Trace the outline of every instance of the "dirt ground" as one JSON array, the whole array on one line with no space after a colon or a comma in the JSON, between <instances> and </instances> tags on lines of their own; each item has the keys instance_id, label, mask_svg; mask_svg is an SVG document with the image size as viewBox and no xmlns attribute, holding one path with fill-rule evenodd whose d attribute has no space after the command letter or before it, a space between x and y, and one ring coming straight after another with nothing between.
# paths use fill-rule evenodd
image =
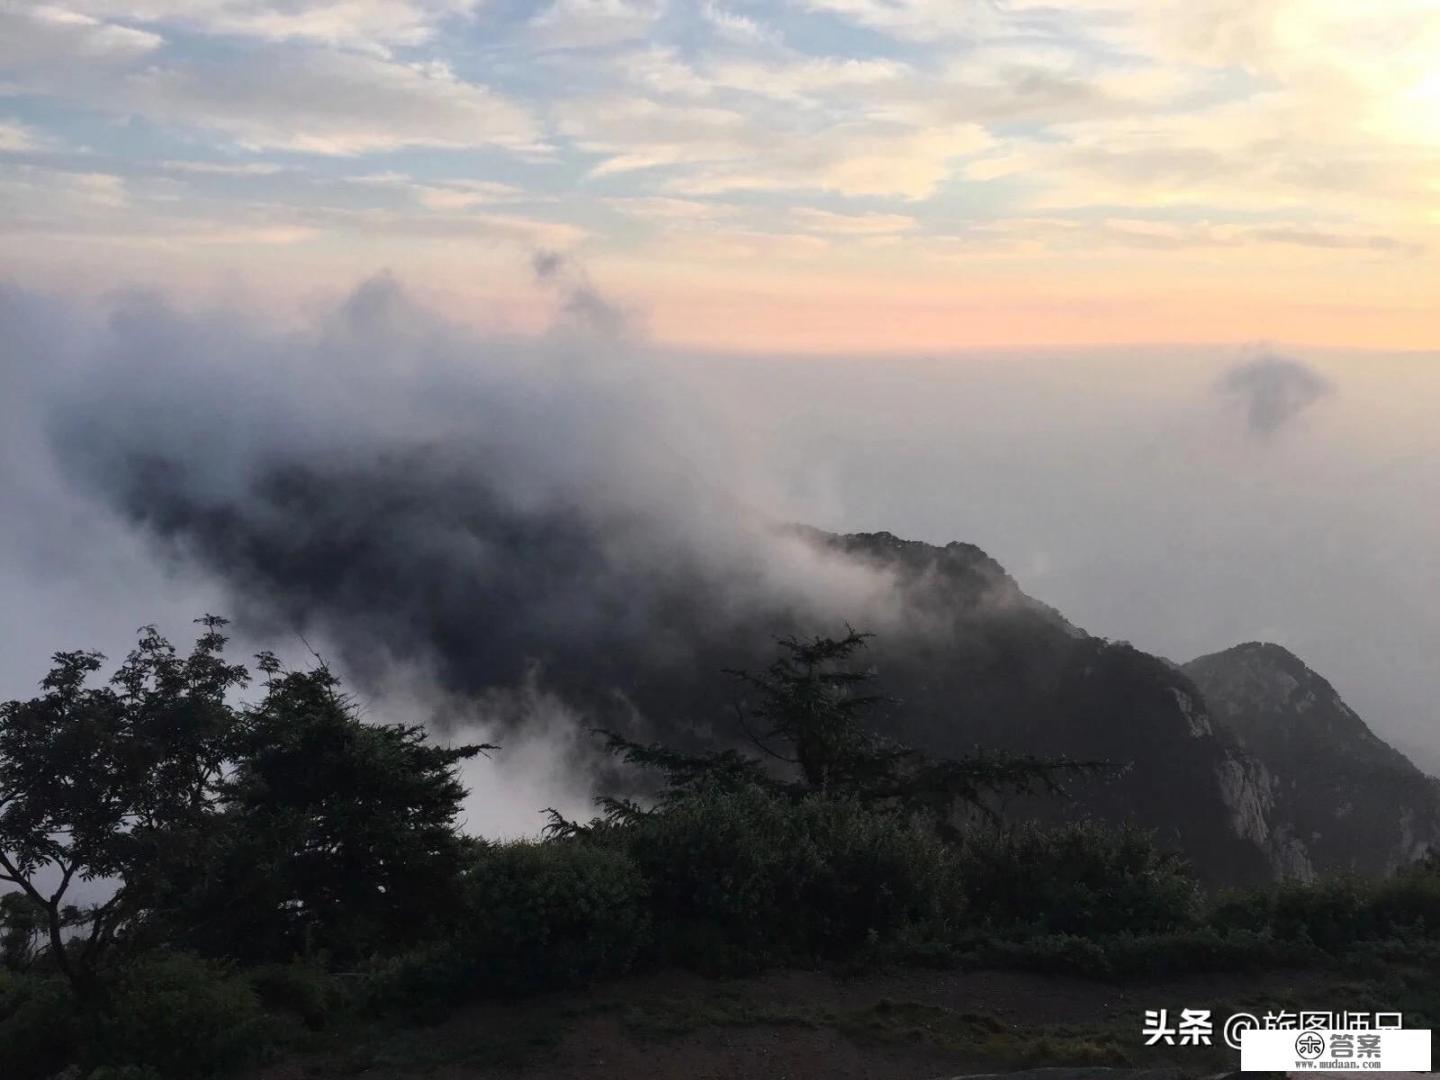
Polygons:
<instances>
[{"instance_id":1,"label":"dirt ground","mask_svg":"<svg viewBox=\"0 0 1440 1080\"><path fill-rule=\"evenodd\" d=\"M785 971L746 979L716 980L675 972L636 977L584 992L460 1009L433 1025L405 1029L361 1030L329 1035L314 1051L255 1073L251 1080L306 1080L361 1076L378 1080L427 1076L442 1080L929 1080L963 1074L1057 1065L1177 1067L1190 1075L1214 1075L1237 1067L1236 1055L1219 1047L1146 1050L1141 1033L1146 1009L1212 1008L1221 1019L1232 1011L1333 999L1312 974L1227 975L1117 984L1071 977L1015 972L915 970L853 978L825 972Z\"/></svg>"}]
</instances>

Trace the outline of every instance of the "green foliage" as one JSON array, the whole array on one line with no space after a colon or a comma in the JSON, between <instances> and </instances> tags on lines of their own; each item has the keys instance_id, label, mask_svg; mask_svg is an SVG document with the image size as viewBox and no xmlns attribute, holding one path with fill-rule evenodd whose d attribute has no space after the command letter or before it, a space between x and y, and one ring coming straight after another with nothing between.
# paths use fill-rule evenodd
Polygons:
<instances>
[{"instance_id":1,"label":"green foliage","mask_svg":"<svg viewBox=\"0 0 1440 1080\"><path fill-rule=\"evenodd\" d=\"M1300 943L1278 941L1269 934L1235 930L1223 931L1213 926L1200 926L1161 933L1115 935L1100 942L1107 960L1104 969L1117 976L1159 977L1189 973L1229 971L1255 971L1314 962L1317 958L1314 950Z\"/></svg>"},{"instance_id":2,"label":"green foliage","mask_svg":"<svg viewBox=\"0 0 1440 1080\"><path fill-rule=\"evenodd\" d=\"M233 771L217 788L223 808L207 840L208 874L190 891L173 897L169 920L185 929L185 941L207 953L263 961L326 953L339 963L351 963L381 948L397 949L424 939L458 914L460 858L465 844L453 825L466 792L455 773L455 764L490 747L429 745L421 727L364 723L328 668L282 674L262 657L270 679L261 705L246 711L233 737Z\"/></svg>"},{"instance_id":3,"label":"green foliage","mask_svg":"<svg viewBox=\"0 0 1440 1080\"><path fill-rule=\"evenodd\" d=\"M740 722L755 745L797 768L806 789L822 793L863 790L882 780L908 751L878 738L865 724L865 714L884 699L865 690L875 678L874 671L853 669L848 664L870 636L848 629L845 638L781 639L781 653L763 673L731 672L756 697L748 711L740 709Z\"/></svg>"},{"instance_id":4,"label":"green foliage","mask_svg":"<svg viewBox=\"0 0 1440 1080\"><path fill-rule=\"evenodd\" d=\"M540 843L511 843L484 848L467 871L466 900L467 922L485 927L479 944L491 978L501 987L520 991L583 985L630 970L645 943L650 929L645 906L647 886L633 860L623 853L579 842L558 840Z\"/></svg>"},{"instance_id":5,"label":"green foliage","mask_svg":"<svg viewBox=\"0 0 1440 1080\"><path fill-rule=\"evenodd\" d=\"M85 652L59 653L38 698L0 705L0 882L20 889L0 899L0 961L34 975L0 985L0 1048L50 1071L78 1053L86 1067L155 1071L164 1076L197 1076L226 1068L252 1047L261 1015L255 990L308 1025L321 1025L330 1006L318 974L308 981L295 970L257 972L253 983L167 948L177 944L252 960L321 955L348 962L422 938L460 916L463 841L453 826L464 791L455 774L455 763L486 748L430 746L418 726L364 724L327 668L291 674L262 654L267 693L258 705L237 709L225 699L249 678L244 668L224 662L224 620L206 616L203 632L186 658L149 627L106 686L89 685L103 658ZM109 899L83 912L64 902L72 883L98 877L115 882ZM64 976L70 989L44 977L50 971Z\"/></svg>"},{"instance_id":6,"label":"green foliage","mask_svg":"<svg viewBox=\"0 0 1440 1080\"><path fill-rule=\"evenodd\" d=\"M1341 953L1359 943L1398 939L1440 938L1440 860L1432 854L1380 881L1343 877L1310 883L1288 881L1273 886L1233 891L1218 897L1208 915L1208 922L1222 930L1238 929L1267 934L1278 940L1312 945L1328 953Z\"/></svg>"},{"instance_id":7,"label":"green foliage","mask_svg":"<svg viewBox=\"0 0 1440 1080\"><path fill-rule=\"evenodd\" d=\"M1377 923L1392 930L1440 936L1440 855L1432 853L1400 871L1376 887L1372 905Z\"/></svg>"},{"instance_id":8,"label":"green foliage","mask_svg":"<svg viewBox=\"0 0 1440 1080\"><path fill-rule=\"evenodd\" d=\"M109 1008L98 1019L83 1056L96 1065L152 1069L158 1076L177 1080L214 1075L251 1060L267 1040L268 1022L248 981L221 966L183 954L156 951L108 975L107 982Z\"/></svg>"},{"instance_id":9,"label":"green foliage","mask_svg":"<svg viewBox=\"0 0 1440 1080\"><path fill-rule=\"evenodd\" d=\"M213 1075L246 1063L278 1040L337 1025L359 1005L431 1018L452 1002L585 986L653 962L717 973L821 962L997 965L1115 977L1156 976L1336 960L1370 966L1440 964L1440 858L1430 857L1380 883L1349 879L1251 889L1204 903L1186 865L1139 830L1084 824L995 828L986 797L997 790L1055 789L1064 771L1097 767L1006 756L934 762L869 730L871 673L849 667L865 635L781 641L781 657L761 674L736 673L750 698L739 710L741 729L760 757L725 748L701 755L609 737L612 752L665 778L654 807L612 800L588 826L554 818L547 841L492 844L458 836L459 762L489 747L433 747L418 726L366 724L327 668L288 673L263 654L264 699L239 709L225 702L247 674L223 660L222 620L204 619L205 632L185 659L150 629L106 687L87 685L101 658L89 653L60 653L38 699L0 705L0 879L20 889L0 897L0 1057L7 1080L67 1075L95 1080L166 1080ZM101 875L117 879L114 898L86 912L63 903L71 882ZM53 895L36 888L39 873L59 876ZM956 826L961 804L985 811Z\"/></svg>"},{"instance_id":10,"label":"green foliage","mask_svg":"<svg viewBox=\"0 0 1440 1080\"><path fill-rule=\"evenodd\" d=\"M973 966L1015 968L1050 973L1111 978L1132 977L1155 978L1207 972L1248 971L1315 962L1317 951L1297 943L1278 942L1270 936L1246 931L1220 931L1213 927L1203 926L1158 933L1068 934L1048 934L1017 939L993 936L973 943L964 951L963 962Z\"/></svg>"},{"instance_id":11,"label":"green foliage","mask_svg":"<svg viewBox=\"0 0 1440 1080\"><path fill-rule=\"evenodd\" d=\"M18 886L41 911L51 956L82 997L93 997L99 960L119 929L140 913L171 878L193 871L194 837L212 808L210 797L222 767L233 718L224 694L247 680L245 669L224 662L224 620L206 616L203 632L185 659L151 628L142 629L138 644L105 687L91 687L87 682L104 660L98 653L58 652L39 698L0 705L0 881ZM87 914L88 930L74 947L61 948L66 893L73 882L98 877L116 879L115 892ZM59 887L42 893L35 883L46 870L59 876Z\"/></svg>"},{"instance_id":12,"label":"green foliage","mask_svg":"<svg viewBox=\"0 0 1440 1080\"><path fill-rule=\"evenodd\" d=\"M0 895L0 967L21 971L28 967L34 958L41 942L48 932L47 911L44 904L22 890Z\"/></svg>"},{"instance_id":13,"label":"green foliage","mask_svg":"<svg viewBox=\"0 0 1440 1080\"><path fill-rule=\"evenodd\" d=\"M1272 887L1247 890L1229 894L1218 901L1211 913L1211 922L1223 929L1234 928L1268 933L1281 940L1312 943L1321 949L1337 950L1355 941L1373 937L1377 928L1371 903L1372 886L1355 878L1339 878L1313 883L1288 881Z\"/></svg>"},{"instance_id":14,"label":"green foliage","mask_svg":"<svg viewBox=\"0 0 1440 1080\"><path fill-rule=\"evenodd\" d=\"M261 965L247 971L247 978L259 1001L266 1010L278 1015L294 1017L307 1029L318 1030L325 1028L338 1016L346 1014L355 1003L355 995L343 979L328 971L321 964L303 961L285 964L275 963Z\"/></svg>"},{"instance_id":15,"label":"green foliage","mask_svg":"<svg viewBox=\"0 0 1440 1080\"><path fill-rule=\"evenodd\" d=\"M880 734L871 727L872 713L887 700L869 689L876 672L854 667L854 658L870 636L848 628L845 638L781 638L779 656L763 672L731 671L750 699L736 704L738 731L762 756L756 759L729 748L696 755L658 744L643 745L606 730L607 749L630 764L661 773L667 783L659 798L660 805L704 791L753 787L798 798L820 795L889 806L908 814L926 814L943 831L950 831L956 809L963 807L994 818L989 798L997 793L1063 792L1062 780L1069 775L1114 769L1110 764L981 752L962 759L937 761ZM601 800L612 822L636 815L637 807L625 801ZM551 829L563 836L581 827L553 815Z\"/></svg>"},{"instance_id":16,"label":"green foliage","mask_svg":"<svg viewBox=\"0 0 1440 1080\"><path fill-rule=\"evenodd\" d=\"M154 953L118 969L104 970L106 1011L84 1014L68 984L60 978L0 974L0 1056L6 1080L40 1080L74 1064L82 1075L125 1077L139 1075L186 1080L218 1073L249 1060L265 1042L266 1023L246 982L214 966L180 954Z\"/></svg>"},{"instance_id":17,"label":"green foliage","mask_svg":"<svg viewBox=\"0 0 1440 1080\"><path fill-rule=\"evenodd\" d=\"M126 1065L115 1066L109 1065L102 1065L83 1075L85 1080L164 1080L164 1074L157 1070L148 1066Z\"/></svg>"},{"instance_id":18,"label":"green foliage","mask_svg":"<svg viewBox=\"0 0 1440 1080\"><path fill-rule=\"evenodd\" d=\"M949 919L955 860L935 834L891 810L866 808L854 800L811 797L796 801L756 788L699 792L604 835L603 843L618 845L632 857L648 881L663 955L676 962L717 971L845 954L875 936L887 936L914 922Z\"/></svg>"},{"instance_id":19,"label":"green foliage","mask_svg":"<svg viewBox=\"0 0 1440 1080\"><path fill-rule=\"evenodd\" d=\"M972 832L963 840L961 862L962 888L973 917L994 929L1045 934L1143 933L1175 930L1192 924L1200 910L1200 893L1182 858L1159 850L1149 835L1134 828L1113 829L1087 821L1051 830L1030 826Z\"/></svg>"},{"instance_id":20,"label":"green foliage","mask_svg":"<svg viewBox=\"0 0 1440 1080\"><path fill-rule=\"evenodd\" d=\"M555 840L485 846L475 854L465 876L463 914L448 938L383 965L374 977L373 992L377 1000L421 1008L439 1001L582 986L629 971L648 941L647 885L626 853L576 841Z\"/></svg>"},{"instance_id":21,"label":"green foliage","mask_svg":"<svg viewBox=\"0 0 1440 1080\"><path fill-rule=\"evenodd\" d=\"M41 1080L56 1073L70 1061L80 1031L75 1012L73 993L65 980L55 976L27 975L0 970L0 1060L6 1080Z\"/></svg>"}]
</instances>

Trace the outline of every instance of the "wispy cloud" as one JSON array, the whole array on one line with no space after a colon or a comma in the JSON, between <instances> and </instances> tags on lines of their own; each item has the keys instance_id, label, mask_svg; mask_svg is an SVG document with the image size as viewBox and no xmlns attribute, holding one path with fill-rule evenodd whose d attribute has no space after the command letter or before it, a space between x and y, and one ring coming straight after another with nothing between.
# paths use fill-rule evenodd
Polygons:
<instances>
[{"instance_id":1,"label":"wispy cloud","mask_svg":"<svg viewBox=\"0 0 1440 1080\"><path fill-rule=\"evenodd\" d=\"M58 144L56 140L33 127L14 120L0 118L0 153L25 153L51 149Z\"/></svg>"},{"instance_id":2,"label":"wispy cloud","mask_svg":"<svg viewBox=\"0 0 1440 1080\"><path fill-rule=\"evenodd\" d=\"M403 260L402 237L434 246L447 222L463 237L544 233L555 246L584 243L589 266L638 291L663 283L661 303L702 304L749 259L784 262L811 303L868 293L864 278L877 273L906 295L963 284L1008 293L1023 279L1045 294L1035 313L1082 310L1097 291L1128 296L1138 319L1152 319L1158 298L1202 286L1217 311L1260 311L1259 297L1284 281L1294 327L1304 311L1348 312L1364 341L1390 318L1385 340L1440 341L1434 310L1440 191L1440 3L1396 0L1376 10L1341 0L1073 0L965 4L944 0L801 0L767 8L723 0L520 0L66 0L37 5L0 1L0 150L13 164L116 176L131 200L162 202L177 219L245 218L262 195L266 227L302 226L337 242L307 270L321 276L353 271L357 259ZM12 181L9 215L29 228L53 219L54 197L29 181ZM1271 338L1281 329L1263 316L1236 315L1235 338ZM137 236L134 217L111 223L113 235ZM89 229L105 211L92 199L81 219Z\"/></svg>"},{"instance_id":3,"label":"wispy cloud","mask_svg":"<svg viewBox=\"0 0 1440 1080\"><path fill-rule=\"evenodd\" d=\"M67 7L76 12L219 36L251 37L276 42L300 40L386 52L389 46L417 46L433 39L446 23L474 16L480 0L250 0L68 0Z\"/></svg>"}]
</instances>

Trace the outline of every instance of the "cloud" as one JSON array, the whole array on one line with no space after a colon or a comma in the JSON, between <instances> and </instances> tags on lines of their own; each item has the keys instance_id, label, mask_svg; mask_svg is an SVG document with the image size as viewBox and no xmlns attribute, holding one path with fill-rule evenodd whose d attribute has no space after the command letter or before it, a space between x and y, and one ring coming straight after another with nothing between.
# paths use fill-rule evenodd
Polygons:
<instances>
[{"instance_id":1,"label":"cloud","mask_svg":"<svg viewBox=\"0 0 1440 1080\"><path fill-rule=\"evenodd\" d=\"M644 37L664 10L663 0L554 0L551 4L532 18L529 25L533 40L543 48L558 49L594 48L614 45Z\"/></svg>"},{"instance_id":2,"label":"cloud","mask_svg":"<svg viewBox=\"0 0 1440 1080\"><path fill-rule=\"evenodd\" d=\"M31 127L14 120L0 119L0 153L29 153L53 148L56 144L55 140Z\"/></svg>"},{"instance_id":3,"label":"cloud","mask_svg":"<svg viewBox=\"0 0 1440 1080\"><path fill-rule=\"evenodd\" d=\"M728 204L711 201L702 201L661 196L629 196L605 199L605 204L618 212L645 220L670 223L707 225L716 221L732 217L737 213L737 208Z\"/></svg>"},{"instance_id":4,"label":"cloud","mask_svg":"<svg viewBox=\"0 0 1440 1080\"><path fill-rule=\"evenodd\" d=\"M662 187L670 194L693 195L743 191L821 190L847 195L891 195L914 199L929 197L949 174L952 160L984 149L990 142L981 127L964 124L925 130L872 121L826 122L816 130L785 131L737 109L672 104L641 97L569 100L555 110L562 131L588 152L605 155L592 174L600 177L651 169L671 170Z\"/></svg>"},{"instance_id":5,"label":"cloud","mask_svg":"<svg viewBox=\"0 0 1440 1080\"><path fill-rule=\"evenodd\" d=\"M434 210L462 210L477 206L519 201L535 201L524 189L514 185L491 181L457 179L416 186L417 195L422 205Z\"/></svg>"},{"instance_id":6,"label":"cloud","mask_svg":"<svg viewBox=\"0 0 1440 1080\"><path fill-rule=\"evenodd\" d=\"M936 0L805 0L771 12L746 4L597 0L478 5L462 0L74 0L48 5L0 1L0 88L7 96L4 154L50 166L83 151L83 171L121 176L131 202L104 222L98 204L68 224L50 192L15 185L11 230L53 220L57 234L115 237L105 253L45 248L18 257L59 276L61 259L113 267L134 247L143 274L190 283L192 267L163 266L156 249L233 221L254 235L327 237L277 273L237 250L241 272L341 289L358 255L433 277L426 285L474 300L484 275L454 286L463 260L484 260L473 240L569 249L584 240L588 258L667 311L654 325L699 335L727 320L690 318L745 289L739 261L776 259L770 290L792 269L793 318L861 292L892 314L930 290L979 289L1017 312L1005 325L1088 340L1140 332L1156 338L1191 338L1198 320L1144 299L1151 291L1181 297L1203 277L1239 339L1294 340L1301 321L1352 342L1423 345L1435 338L1424 289L1437 248L1440 125L1434 59L1440 44L1434 0L1396 0L1379 16L1341 0L1197 0L953 3ZM937 320L922 336L927 345L994 339L1006 332L992 304L986 319ZM350 172L405 175L406 183L343 186L325 161L296 162L296 154L375 158ZM1069 315L1051 319L1051 300L1073 314L1099 295L1131 297L1135 318ZM1028 315L1003 277L1033 259ZM1261 305L1254 283L1283 280L1294 302ZM1067 273L1050 255L1105 260L1098 273ZM998 275L960 276L964 259L990 259ZM884 300L866 283L877 271L901 288ZM1360 260L1368 272L1342 286L1337 271ZM193 181L163 189L158 173ZM837 347L853 335L832 322ZM914 320L888 320L908 335ZM133 138L154 152L128 153Z\"/></svg>"},{"instance_id":7,"label":"cloud","mask_svg":"<svg viewBox=\"0 0 1440 1080\"><path fill-rule=\"evenodd\" d=\"M917 219L904 215L877 213L845 214L811 208L797 208L791 211L791 217L799 227L810 231L845 236L884 236L911 231L917 227Z\"/></svg>"},{"instance_id":8,"label":"cloud","mask_svg":"<svg viewBox=\"0 0 1440 1080\"><path fill-rule=\"evenodd\" d=\"M571 249L587 235L579 225L511 210L514 194L505 186L465 180L422 185L405 176L345 178L344 186L360 195L346 206L314 201L296 206L279 200L230 201L192 200L185 195L191 183L171 177L278 180L287 170L256 168L187 169L188 162L162 163L163 176L144 173L133 176L0 161L0 199L15 209L0 218L0 235L27 238L21 248L28 254L80 249L93 258L96 241L133 254L149 254L172 270L174 257L189 252L204 260L203 249L219 245L262 250L327 240L351 248L339 258L352 262L354 245L402 245L406 253L454 250L457 245L480 246L492 257L513 259L539 245L559 250ZM299 172L300 181L330 192L336 185L318 185Z\"/></svg>"},{"instance_id":9,"label":"cloud","mask_svg":"<svg viewBox=\"0 0 1440 1080\"><path fill-rule=\"evenodd\" d=\"M159 34L97 19L64 7L44 5L30 6L0 5L0 76L22 89L63 90L67 82L89 85L108 72L151 54L165 42Z\"/></svg>"},{"instance_id":10,"label":"cloud","mask_svg":"<svg viewBox=\"0 0 1440 1080\"><path fill-rule=\"evenodd\" d=\"M537 281L557 291L561 298L560 310L570 327L588 335L596 335L603 339L617 339L626 331L629 320L622 308L603 296L580 267L563 254L552 250L540 249L533 254L532 265Z\"/></svg>"},{"instance_id":11,"label":"cloud","mask_svg":"<svg viewBox=\"0 0 1440 1080\"><path fill-rule=\"evenodd\" d=\"M933 249L953 248L954 240L964 241L959 254L985 249L1024 255L1041 250L1084 253L1141 251L1238 251L1248 248L1298 248L1338 252L1380 259L1415 258L1425 254L1424 246L1352 226L1334 225L1319 227L1298 222L1276 221L1260 224L1235 224L1164 217L1096 217L1080 211L1070 215L1018 217L972 225L963 232L946 238L930 237Z\"/></svg>"},{"instance_id":12,"label":"cloud","mask_svg":"<svg viewBox=\"0 0 1440 1080\"><path fill-rule=\"evenodd\" d=\"M106 17L179 28L212 35L251 37L277 42L299 40L364 48L383 53L388 46L416 46L432 39L445 20L473 15L479 0L67 0L70 10Z\"/></svg>"},{"instance_id":13,"label":"cloud","mask_svg":"<svg viewBox=\"0 0 1440 1080\"><path fill-rule=\"evenodd\" d=\"M91 15L43 7L26 12L0 8L0 73L19 91L56 97L125 117L141 115L153 123L216 135L252 150L279 150L348 155L415 147L499 147L530 154L542 152L542 130L528 108L486 86L458 77L445 62L436 59L401 62L377 54L283 44L242 44L213 51L163 47L166 39L149 31L103 22ZM148 13L157 19L178 13L178 6L157 4ZM257 16L261 8L249 4L243 10ZM241 6L220 6L233 14Z\"/></svg>"},{"instance_id":14,"label":"cloud","mask_svg":"<svg viewBox=\"0 0 1440 1080\"><path fill-rule=\"evenodd\" d=\"M741 45L780 45L781 37L777 31L762 24L754 18L739 13L715 3L711 0L705 0L700 9L703 18L722 39Z\"/></svg>"},{"instance_id":15,"label":"cloud","mask_svg":"<svg viewBox=\"0 0 1440 1080\"><path fill-rule=\"evenodd\" d=\"M979 4L956 3L951 0L807 0L808 10L831 14L865 27L905 40L927 42L962 36L976 36L995 27L1002 17L998 6Z\"/></svg>"},{"instance_id":16,"label":"cloud","mask_svg":"<svg viewBox=\"0 0 1440 1080\"><path fill-rule=\"evenodd\" d=\"M445 65L397 63L371 57L333 52L276 51L235 61L193 61L149 68L130 77L125 84L126 100L157 121L217 131L252 149L281 149L333 155L349 155L415 146L536 148L540 130L526 109L485 87L458 78Z\"/></svg>"},{"instance_id":17,"label":"cloud","mask_svg":"<svg viewBox=\"0 0 1440 1080\"><path fill-rule=\"evenodd\" d=\"M189 174L224 176L271 176L285 171L285 167L277 163L256 161L250 162L239 162L196 160L169 160L161 163L162 168L170 171Z\"/></svg>"},{"instance_id":18,"label":"cloud","mask_svg":"<svg viewBox=\"0 0 1440 1080\"><path fill-rule=\"evenodd\" d=\"M710 86L728 88L779 100L819 104L839 92L874 92L883 87L898 89L922 80L919 73L907 65L893 60L837 57L808 57L786 54L782 59L773 61L754 59L725 59L705 66L702 75Z\"/></svg>"},{"instance_id":19,"label":"cloud","mask_svg":"<svg viewBox=\"0 0 1440 1080\"><path fill-rule=\"evenodd\" d=\"M107 220L130 206L131 200L124 178L108 173L54 169L25 163L9 165L0 162L0 192L6 204L15 208L0 219L0 232L16 232L50 224L62 224L72 228Z\"/></svg>"},{"instance_id":20,"label":"cloud","mask_svg":"<svg viewBox=\"0 0 1440 1080\"><path fill-rule=\"evenodd\" d=\"M385 237L402 239L413 242L434 241L451 246L458 240L485 240L502 243L520 250L528 250L538 245L560 249L571 248L587 236L585 229L574 224L515 213L489 211L468 203L458 208L430 207L418 213L410 207L396 209L369 207L357 209L328 206L301 209L287 215L288 220L330 233L369 239Z\"/></svg>"},{"instance_id":21,"label":"cloud","mask_svg":"<svg viewBox=\"0 0 1440 1080\"><path fill-rule=\"evenodd\" d=\"M25 400L70 491L118 516L124 535L140 535L181 574L219 583L225 606L249 638L313 634L367 693L385 693L398 678L433 682L436 695L483 706L496 690L526 694L536 676L556 702L620 718L683 689L704 713L722 656L748 663L786 628L835 628L847 617L884 629L900 615L893 579L778 528L763 478L688 390L595 313L606 302L567 259L547 252L535 258L536 271L565 301L567 326L543 342L510 346L475 338L414 304L392 278L373 278L322 318L297 330L268 326L243 309L186 317L151 295L119 298L102 317L71 309L82 344L61 363L41 336L21 342ZM488 710L490 723L509 723L499 707ZM26 528L48 527L40 514Z\"/></svg>"},{"instance_id":22,"label":"cloud","mask_svg":"<svg viewBox=\"0 0 1440 1080\"><path fill-rule=\"evenodd\" d=\"M1242 406L1250 434L1266 439L1278 433L1333 389L1329 381L1300 361L1272 355L1267 355L1234 366L1225 373L1218 386L1219 391Z\"/></svg>"}]
</instances>

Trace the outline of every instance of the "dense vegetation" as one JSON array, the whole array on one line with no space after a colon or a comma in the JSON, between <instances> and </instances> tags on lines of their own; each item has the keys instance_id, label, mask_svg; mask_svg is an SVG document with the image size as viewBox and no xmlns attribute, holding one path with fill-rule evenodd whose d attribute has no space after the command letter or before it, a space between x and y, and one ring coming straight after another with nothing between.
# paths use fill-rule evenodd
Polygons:
<instances>
[{"instance_id":1,"label":"dense vegetation","mask_svg":"<svg viewBox=\"0 0 1440 1080\"><path fill-rule=\"evenodd\" d=\"M419 726L364 723L328 668L289 671L262 654L258 703L235 704L251 674L224 659L223 620L207 618L188 656L149 630L106 684L91 685L103 659L93 653L60 653L37 698L0 705L0 909L0 1064L6 1077L150 1080L218 1073L359 1015L402 1024L474 999L580 986L648 966L675 965L720 975L784 965L913 963L1000 966L1115 974L1242 968L1402 953L1412 961L1440 956L1440 860L1427 859L1383 882L1340 881L1204 896L1180 858L1158 850L1145 833L1084 822L1046 829L1002 819L990 797L999 791L1062 791L1067 776L1105 764L982 755L935 762L872 729L884 703L856 662L865 637L782 641L777 661L761 673L739 672L736 747L696 755L603 733L613 753L655 780L644 803L609 799L589 823L553 816L545 840L501 844L462 836L454 824L464 794L456 764L493 746L436 747ZM84 881L104 899L85 906L73 898Z\"/></svg>"}]
</instances>

